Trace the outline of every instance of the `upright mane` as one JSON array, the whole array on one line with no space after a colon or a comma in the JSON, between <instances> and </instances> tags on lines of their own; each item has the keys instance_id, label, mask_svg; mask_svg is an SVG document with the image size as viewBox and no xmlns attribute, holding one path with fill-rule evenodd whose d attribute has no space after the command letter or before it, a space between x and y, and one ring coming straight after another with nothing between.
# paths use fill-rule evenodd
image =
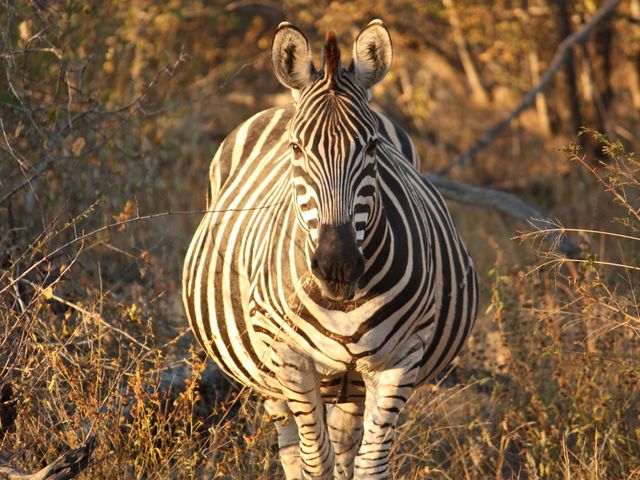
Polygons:
<instances>
[{"instance_id":1,"label":"upright mane","mask_svg":"<svg viewBox=\"0 0 640 480\"><path fill-rule=\"evenodd\" d=\"M327 33L325 46L324 47L325 78L328 78L330 83L330 88L335 87L336 76L338 75L340 67L340 51L337 42L336 32L332 30Z\"/></svg>"}]
</instances>

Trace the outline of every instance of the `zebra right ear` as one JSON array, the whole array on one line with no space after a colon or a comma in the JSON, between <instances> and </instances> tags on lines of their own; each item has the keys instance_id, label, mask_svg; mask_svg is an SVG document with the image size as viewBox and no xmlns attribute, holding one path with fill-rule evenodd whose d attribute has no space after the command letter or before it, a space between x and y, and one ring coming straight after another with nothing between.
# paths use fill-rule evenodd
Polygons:
<instances>
[{"instance_id":1,"label":"zebra right ear","mask_svg":"<svg viewBox=\"0 0 640 480\"><path fill-rule=\"evenodd\" d=\"M273 40L271 48L271 60L277 78L284 86L294 90L299 90L306 86L311 80L316 72L312 62L312 53L308 41L302 32L292 24L288 22L282 22L279 25Z\"/></svg>"},{"instance_id":2,"label":"zebra right ear","mask_svg":"<svg viewBox=\"0 0 640 480\"><path fill-rule=\"evenodd\" d=\"M390 69L392 58L392 45L389 33L384 23L380 19L375 19L369 23L361 33L357 37L353 47L353 67L357 83L365 89L369 89L384 78Z\"/></svg>"}]
</instances>

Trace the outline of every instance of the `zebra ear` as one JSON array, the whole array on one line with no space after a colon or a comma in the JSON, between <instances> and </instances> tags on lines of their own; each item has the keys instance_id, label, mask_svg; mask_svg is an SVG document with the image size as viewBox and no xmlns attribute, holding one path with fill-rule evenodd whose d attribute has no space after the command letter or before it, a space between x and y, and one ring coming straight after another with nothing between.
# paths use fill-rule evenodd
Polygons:
<instances>
[{"instance_id":1,"label":"zebra ear","mask_svg":"<svg viewBox=\"0 0 640 480\"><path fill-rule=\"evenodd\" d=\"M311 80L316 72L312 62L312 53L308 41L302 32L292 24L288 22L282 22L279 25L273 40L271 48L271 60L277 78L284 86L294 90L299 90L306 86Z\"/></svg>"},{"instance_id":2,"label":"zebra ear","mask_svg":"<svg viewBox=\"0 0 640 480\"><path fill-rule=\"evenodd\" d=\"M354 43L353 50L353 69L355 73L356 82L365 89L369 89L384 78L389 71L392 60L392 45L389 33L383 22L379 19L375 19L369 23L365 29L359 34Z\"/></svg>"}]
</instances>

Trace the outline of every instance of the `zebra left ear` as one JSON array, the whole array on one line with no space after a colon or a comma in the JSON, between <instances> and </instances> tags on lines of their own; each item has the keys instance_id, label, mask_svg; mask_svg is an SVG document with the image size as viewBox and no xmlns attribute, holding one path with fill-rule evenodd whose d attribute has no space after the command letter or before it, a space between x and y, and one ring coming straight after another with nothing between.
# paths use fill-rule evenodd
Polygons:
<instances>
[{"instance_id":1,"label":"zebra left ear","mask_svg":"<svg viewBox=\"0 0 640 480\"><path fill-rule=\"evenodd\" d=\"M308 42L305 36L299 29L289 22L281 22L273 39L271 50L271 59L275 74L279 81L285 86L293 90L294 92L301 89L309 83L315 73L315 69L312 62L312 53Z\"/></svg>"},{"instance_id":2,"label":"zebra left ear","mask_svg":"<svg viewBox=\"0 0 640 480\"><path fill-rule=\"evenodd\" d=\"M369 89L384 78L389 71L392 60L392 45L389 33L383 22L379 19L375 19L369 23L365 29L359 34L354 43L353 50L353 67L357 83L365 89Z\"/></svg>"}]
</instances>

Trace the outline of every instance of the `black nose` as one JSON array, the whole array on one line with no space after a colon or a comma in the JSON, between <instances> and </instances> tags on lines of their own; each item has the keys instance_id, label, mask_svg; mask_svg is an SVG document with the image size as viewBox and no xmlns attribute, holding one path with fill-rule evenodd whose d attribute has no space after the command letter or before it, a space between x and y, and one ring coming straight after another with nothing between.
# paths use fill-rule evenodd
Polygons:
<instances>
[{"instance_id":1,"label":"black nose","mask_svg":"<svg viewBox=\"0 0 640 480\"><path fill-rule=\"evenodd\" d=\"M364 259L357 246L355 238L355 233L351 224L344 224L336 226L321 225L319 230L318 245L311 259L311 271L319 279L324 281L345 283L350 284L356 281L364 272Z\"/></svg>"}]
</instances>

